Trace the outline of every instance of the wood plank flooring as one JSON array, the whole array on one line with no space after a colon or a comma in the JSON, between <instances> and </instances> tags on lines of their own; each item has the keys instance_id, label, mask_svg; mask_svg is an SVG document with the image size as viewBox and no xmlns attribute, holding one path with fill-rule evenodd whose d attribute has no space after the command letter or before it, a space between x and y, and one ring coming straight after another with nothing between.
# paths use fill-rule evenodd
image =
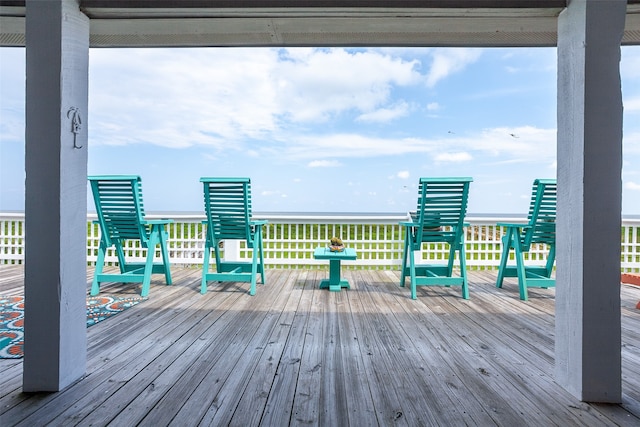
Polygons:
<instances>
[{"instance_id":1,"label":"wood plank flooring","mask_svg":"<svg viewBox=\"0 0 640 427\"><path fill-rule=\"evenodd\" d=\"M640 299L640 288L622 285L622 309L623 405L586 404L577 400L554 382L554 290L531 289L529 302L520 302L515 280L508 280L502 290L494 288L495 271L470 271L470 300L462 300L460 288L419 288L417 301L410 300L408 288L400 288L398 271L347 270L342 273L352 287L337 293L318 289L318 282L329 274L326 270L267 270L267 285L259 285L255 297L248 296L248 283L210 284L207 295L199 294L201 269L173 268L174 286L165 286L157 275L148 300L88 329L88 358L85 378L59 393L22 393L22 359L0 359L0 426L80 425L271 426L303 425L332 426L530 425L549 426L640 425L640 310L634 308ZM23 271L21 266L0 266L0 294L23 294ZM103 294L135 295L140 289L132 284L103 285ZM87 286L93 273L88 271Z\"/></svg>"}]
</instances>

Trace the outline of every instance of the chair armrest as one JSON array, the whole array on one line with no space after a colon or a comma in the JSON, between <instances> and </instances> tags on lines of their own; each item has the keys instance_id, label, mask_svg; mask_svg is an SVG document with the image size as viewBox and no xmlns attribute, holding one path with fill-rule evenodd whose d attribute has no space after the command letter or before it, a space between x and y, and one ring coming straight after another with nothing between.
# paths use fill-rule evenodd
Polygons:
<instances>
[{"instance_id":1,"label":"chair armrest","mask_svg":"<svg viewBox=\"0 0 640 427\"><path fill-rule=\"evenodd\" d=\"M407 222L399 222L399 225L407 227L416 227L420 225L413 222L405 221Z\"/></svg>"},{"instance_id":2,"label":"chair armrest","mask_svg":"<svg viewBox=\"0 0 640 427\"><path fill-rule=\"evenodd\" d=\"M174 220L172 219L159 219L155 220L146 220L145 219L144 224L153 225L164 225L169 224L174 222Z\"/></svg>"},{"instance_id":3,"label":"chair armrest","mask_svg":"<svg viewBox=\"0 0 640 427\"><path fill-rule=\"evenodd\" d=\"M258 226L264 225L268 223L268 220L251 220L249 225Z\"/></svg>"},{"instance_id":4,"label":"chair armrest","mask_svg":"<svg viewBox=\"0 0 640 427\"><path fill-rule=\"evenodd\" d=\"M504 223L500 222L496 224L497 226L506 227L511 227L524 228L529 227L529 225L525 223Z\"/></svg>"}]
</instances>

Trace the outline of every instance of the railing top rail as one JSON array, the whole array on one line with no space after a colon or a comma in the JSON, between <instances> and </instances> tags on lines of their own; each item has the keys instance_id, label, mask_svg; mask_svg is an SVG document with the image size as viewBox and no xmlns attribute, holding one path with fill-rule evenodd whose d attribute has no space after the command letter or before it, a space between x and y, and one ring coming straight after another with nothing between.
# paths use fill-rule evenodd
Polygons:
<instances>
[{"instance_id":1,"label":"railing top rail","mask_svg":"<svg viewBox=\"0 0 640 427\"><path fill-rule=\"evenodd\" d=\"M0 219L24 219L25 215L24 212L0 212Z\"/></svg>"},{"instance_id":2,"label":"railing top rail","mask_svg":"<svg viewBox=\"0 0 640 427\"><path fill-rule=\"evenodd\" d=\"M374 213L370 214L366 213L294 213L254 213L255 219L265 219L272 223L279 223L312 224L316 223L327 224L349 223L352 224L382 224L395 223L408 220L410 218L408 213Z\"/></svg>"},{"instance_id":3,"label":"railing top rail","mask_svg":"<svg viewBox=\"0 0 640 427\"><path fill-rule=\"evenodd\" d=\"M370 224L389 224L408 220L410 213L308 213L286 212L282 213L262 212L255 212L254 219L265 219L272 223L310 224L308 223L330 224L335 223ZM526 222L526 217L522 215L512 214L479 215L469 214L464 221L473 224L494 224L498 222ZM153 212L146 215L148 219L170 218L180 222L199 222L205 218L204 213L176 212ZM0 212L0 220L24 220L25 212ZM640 217L631 216L622 218L622 224L629 226L640 226ZM97 218L96 213L88 212L88 220L93 220Z\"/></svg>"}]
</instances>

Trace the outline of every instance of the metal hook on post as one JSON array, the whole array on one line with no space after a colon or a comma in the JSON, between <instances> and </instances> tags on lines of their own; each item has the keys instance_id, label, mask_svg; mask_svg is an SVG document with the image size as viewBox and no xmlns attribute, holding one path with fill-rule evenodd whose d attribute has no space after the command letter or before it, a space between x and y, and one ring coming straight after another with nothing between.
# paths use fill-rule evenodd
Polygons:
<instances>
[{"instance_id":1,"label":"metal hook on post","mask_svg":"<svg viewBox=\"0 0 640 427\"><path fill-rule=\"evenodd\" d=\"M77 107L72 107L67 111L67 116L71 121L71 131L74 135L73 148L81 150L82 146L77 145L77 136L81 129L82 122L79 110Z\"/></svg>"}]
</instances>

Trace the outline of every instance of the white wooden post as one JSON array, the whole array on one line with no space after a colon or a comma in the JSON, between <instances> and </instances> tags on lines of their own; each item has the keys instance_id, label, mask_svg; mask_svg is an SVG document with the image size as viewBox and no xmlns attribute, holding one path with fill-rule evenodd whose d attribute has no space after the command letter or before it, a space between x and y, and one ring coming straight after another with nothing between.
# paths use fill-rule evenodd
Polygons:
<instances>
[{"instance_id":1,"label":"white wooden post","mask_svg":"<svg viewBox=\"0 0 640 427\"><path fill-rule=\"evenodd\" d=\"M79 9L78 0L26 0L26 120L25 287L25 330L23 392L58 391L85 375L86 366L86 302L87 132L89 20Z\"/></svg>"},{"instance_id":2,"label":"white wooden post","mask_svg":"<svg viewBox=\"0 0 640 427\"><path fill-rule=\"evenodd\" d=\"M560 15L558 29L558 128L557 155L558 169L557 264L555 371L557 381L582 401L621 403L621 332L620 287L621 170L622 162L622 102L619 63L626 8L626 0L572 0Z\"/></svg>"},{"instance_id":3,"label":"white wooden post","mask_svg":"<svg viewBox=\"0 0 640 427\"><path fill-rule=\"evenodd\" d=\"M236 262L240 261L240 240L224 240L224 260L228 262Z\"/></svg>"}]
</instances>

